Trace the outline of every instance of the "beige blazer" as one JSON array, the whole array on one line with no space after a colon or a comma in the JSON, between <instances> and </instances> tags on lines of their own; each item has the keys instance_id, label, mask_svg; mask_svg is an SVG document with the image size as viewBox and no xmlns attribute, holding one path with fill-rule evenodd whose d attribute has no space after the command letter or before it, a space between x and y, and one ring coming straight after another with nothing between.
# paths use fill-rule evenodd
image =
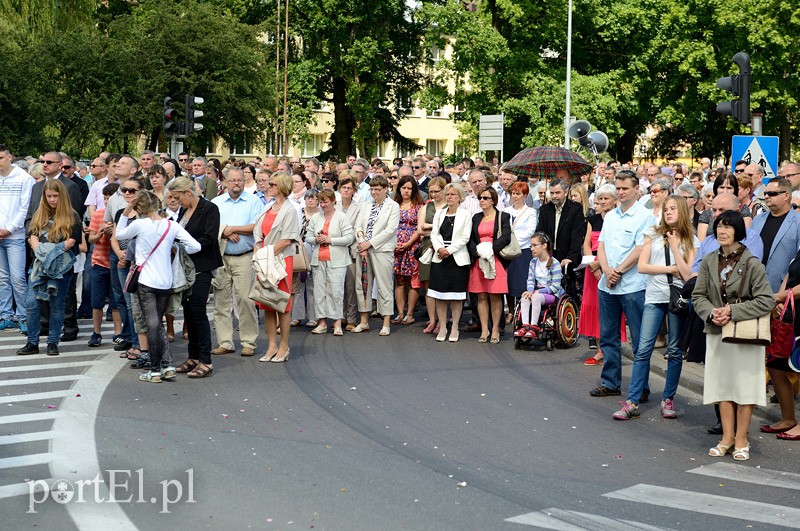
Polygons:
<instances>
[{"instance_id":1,"label":"beige blazer","mask_svg":"<svg viewBox=\"0 0 800 531\"><path fill-rule=\"evenodd\" d=\"M257 247L277 244L276 243L281 240L285 240L300 241L300 227L296 209L290 201L286 200L280 209L269 233L265 235L262 232L262 224L265 216L271 209L266 209L255 221L254 235L255 241Z\"/></svg>"},{"instance_id":2,"label":"beige blazer","mask_svg":"<svg viewBox=\"0 0 800 531\"><path fill-rule=\"evenodd\" d=\"M731 309L731 320L735 322L762 317L770 313L775 305L773 294L763 264L746 249L745 249L737 265L730 274L726 287L726 291ZM719 263L718 251L715 251L706 256L701 263L695 287L692 293L692 303L697 314L705 323L704 330L706 334L721 334L721 328L708 320L712 310L723 306L721 295L718 269ZM747 262L747 269L744 280L742 276ZM734 302L739 298L744 300L739 303Z\"/></svg>"},{"instance_id":3,"label":"beige blazer","mask_svg":"<svg viewBox=\"0 0 800 531\"><path fill-rule=\"evenodd\" d=\"M371 243L372 247L375 252L394 252L397 245L397 230L399 223L399 205L394 201L387 197L381 210L373 227ZM368 202L361 205L361 211L359 215L358 224L355 228L357 241L364 241L371 210L374 203Z\"/></svg>"},{"instance_id":4,"label":"beige blazer","mask_svg":"<svg viewBox=\"0 0 800 531\"><path fill-rule=\"evenodd\" d=\"M451 244L446 247L439 231L445 217L448 207L444 207L437 211L432 222L431 241L434 252L432 262L440 264L441 260L438 255L438 250L444 247L454 258L457 265L461 266L470 265L472 261L467 248L467 244L470 238L472 227L472 215L466 209L458 208L455 215L452 239Z\"/></svg>"},{"instance_id":5,"label":"beige blazer","mask_svg":"<svg viewBox=\"0 0 800 531\"><path fill-rule=\"evenodd\" d=\"M329 235L331 239L330 250L330 261L329 263L331 267L345 267L352 262L348 247L354 240L354 230L344 213L335 211L330 221L329 228ZM312 251L311 262L311 266L319 266L319 261L318 257L320 245L315 242L316 234L322 230L325 223L324 214L320 211L309 220L305 237L305 241L313 247Z\"/></svg>"}]
</instances>

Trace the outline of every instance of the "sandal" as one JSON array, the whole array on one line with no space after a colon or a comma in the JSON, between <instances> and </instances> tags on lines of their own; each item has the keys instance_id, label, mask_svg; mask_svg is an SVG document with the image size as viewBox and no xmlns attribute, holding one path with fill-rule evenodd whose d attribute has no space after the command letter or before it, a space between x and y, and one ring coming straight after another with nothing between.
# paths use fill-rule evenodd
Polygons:
<instances>
[{"instance_id":1,"label":"sandal","mask_svg":"<svg viewBox=\"0 0 800 531\"><path fill-rule=\"evenodd\" d=\"M182 333L182 336L184 340L188 340L189 339L189 335L187 330L184 329Z\"/></svg>"},{"instance_id":2,"label":"sandal","mask_svg":"<svg viewBox=\"0 0 800 531\"><path fill-rule=\"evenodd\" d=\"M500 337L498 336L496 337L491 337L490 342L490 343L494 344L498 344L500 341Z\"/></svg>"},{"instance_id":3,"label":"sandal","mask_svg":"<svg viewBox=\"0 0 800 531\"><path fill-rule=\"evenodd\" d=\"M712 448L708 451L708 455L714 457L721 457L725 455L730 452L732 447L733 449L734 443L726 445L721 442L718 445Z\"/></svg>"},{"instance_id":4,"label":"sandal","mask_svg":"<svg viewBox=\"0 0 800 531\"><path fill-rule=\"evenodd\" d=\"M400 323L400 324L405 325L410 325L415 323L416 322L413 316L414 315L408 315L404 316Z\"/></svg>"},{"instance_id":5,"label":"sandal","mask_svg":"<svg viewBox=\"0 0 800 531\"><path fill-rule=\"evenodd\" d=\"M741 448L736 448L733 453L733 459L739 461L744 461L749 460L750 456L750 449L749 445Z\"/></svg>"},{"instance_id":6,"label":"sandal","mask_svg":"<svg viewBox=\"0 0 800 531\"><path fill-rule=\"evenodd\" d=\"M176 372L181 373L187 373L194 369L198 365L198 361L194 359L189 358L176 368Z\"/></svg>"},{"instance_id":7,"label":"sandal","mask_svg":"<svg viewBox=\"0 0 800 531\"><path fill-rule=\"evenodd\" d=\"M141 355L141 351L139 349L131 348L125 352L125 354L128 360L134 360L138 359Z\"/></svg>"},{"instance_id":8,"label":"sandal","mask_svg":"<svg viewBox=\"0 0 800 531\"><path fill-rule=\"evenodd\" d=\"M481 343L486 343L488 340L488 336L481 336L483 337L479 337L478 342Z\"/></svg>"},{"instance_id":9,"label":"sandal","mask_svg":"<svg viewBox=\"0 0 800 531\"><path fill-rule=\"evenodd\" d=\"M214 368L203 363L197 363L194 369L190 371L187 375L190 378L203 378L210 375Z\"/></svg>"},{"instance_id":10,"label":"sandal","mask_svg":"<svg viewBox=\"0 0 800 531\"><path fill-rule=\"evenodd\" d=\"M429 321L423 331L423 333L428 334L432 333L432 332L436 326L436 323L432 321Z\"/></svg>"},{"instance_id":11,"label":"sandal","mask_svg":"<svg viewBox=\"0 0 800 531\"><path fill-rule=\"evenodd\" d=\"M398 316L392 319L391 320L391 324L401 324L405 318L406 317L400 317L400 315L398 315Z\"/></svg>"}]
</instances>

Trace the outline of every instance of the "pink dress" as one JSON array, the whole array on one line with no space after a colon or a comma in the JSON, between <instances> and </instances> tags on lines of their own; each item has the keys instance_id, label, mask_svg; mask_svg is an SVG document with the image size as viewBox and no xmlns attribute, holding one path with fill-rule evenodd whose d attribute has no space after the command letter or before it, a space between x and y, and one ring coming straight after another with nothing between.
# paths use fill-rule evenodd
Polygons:
<instances>
[{"instance_id":1,"label":"pink dress","mask_svg":"<svg viewBox=\"0 0 800 531\"><path fill-rule=\"evenodd\" d=\"M507 271L500 261L497 255L494 256L496 278L490 280L485 278L483 273L479 265L480 259L476 260L471 267L468 288L469 293L481 293L504 294L508 293ZM478 228L478 232L481 243L486 242L493 242L494 238L494 220L490 221L482 221Z\"/></svg>"},{"instance_id":2,"label":"pink dress","mask_svg":"<svg viewBox=\"0 0 800 531\"><path fill-rule=\"evenodd\" d=\"M600 338L599 310L598 279L592 274L588 268L584 268L585 273L579 318L578 333L587 337ZM593 230L591 234L591 248L594 254L596 254L600 232L599 230ZM623 313L621 324L621 341L627 341L626 334L626 321Z\"/></svg>"}]
</instances>

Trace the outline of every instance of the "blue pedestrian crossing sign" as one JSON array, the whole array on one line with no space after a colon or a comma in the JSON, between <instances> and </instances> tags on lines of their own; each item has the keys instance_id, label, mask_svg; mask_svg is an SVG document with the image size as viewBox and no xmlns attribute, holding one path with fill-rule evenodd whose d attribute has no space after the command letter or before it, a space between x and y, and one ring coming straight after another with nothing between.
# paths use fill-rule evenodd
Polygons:
<instances>
[{"instance_id":1,"label":"blue pedestrian crossing sign","mask_svg":"<svg viewBox=\"0 0 800 531\"><path fill-rule=\"evenodd\" d=\"M744 160L749 164L758 164L764 168L766 176L763 180L764 184L777 175L778 167L778 159L779 137L775 136L756 136L736 135L732 137L732 148L731 163L733 164L740 160Z\"/></svg>"}]
</instances>

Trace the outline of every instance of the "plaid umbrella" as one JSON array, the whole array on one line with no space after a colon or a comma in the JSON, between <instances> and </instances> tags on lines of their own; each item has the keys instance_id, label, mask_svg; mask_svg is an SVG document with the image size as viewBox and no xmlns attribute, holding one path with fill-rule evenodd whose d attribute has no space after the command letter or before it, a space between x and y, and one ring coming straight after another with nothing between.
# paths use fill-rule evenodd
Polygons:
<instances>
[{"instance_id":1,"label":"plaid umbrella","mask_svg":"<svg viewBox=\"0 0 800 531\"><path fill-rule=\"evenodd\" d=\"M553 177L556 170L567 170L571 176L576 178L592 172L594 167L577 153L558 146L542 146L538 147L527 148L519 152L503 166L504 170L518 177L543 179Z\"/></svg>"}]
</instances>

